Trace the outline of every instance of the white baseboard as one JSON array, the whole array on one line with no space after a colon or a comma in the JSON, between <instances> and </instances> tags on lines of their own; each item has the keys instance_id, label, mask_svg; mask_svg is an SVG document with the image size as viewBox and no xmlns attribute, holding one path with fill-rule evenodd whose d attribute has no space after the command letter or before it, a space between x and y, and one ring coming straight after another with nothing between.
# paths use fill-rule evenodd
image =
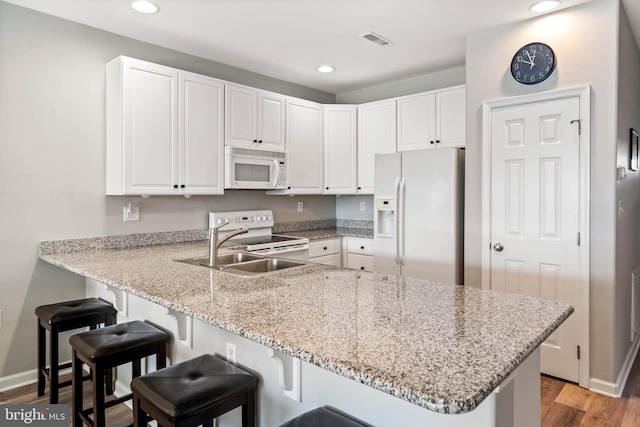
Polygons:
<instances>
[{"instance_id":1,"label":"white baseboard","mask_svg":"<svg viewBox=\"0 0 640 427\"><path fill-rule=\"evenodd\" d=\"M633 364L640 348L640 334L638 334L631 347L624 362L621 370L618 376L616 383L612 383L595 378L590 378L590 391L611 397L617 398L621 397Z\"/></svg>"},{"instance_id":2,"label":"white baseboard","mask_svg":"<svg viewBox=\"0 0 640 427\"><path fill-rule=\"evenodd\" d=\"M31 384L37 382L37 369L31 370L15 374L3 377L0 378L0 392L3 392Z\"/></svg>"},{"instance_id":3,"label":"white baseboard","mask_svg":"<svg viewBox=\"0 0 640 427\"><path fill-rule=\"evenodd\" d=\"M3 392L17 388L28 385L33 384L37 382L37 368L30 370L0 378L0 392ZM62 375L71 373L71 368L60 370L59 374ZM60 362L62 363L70 363L71 361Z\"/></svg>"}]
</instances>

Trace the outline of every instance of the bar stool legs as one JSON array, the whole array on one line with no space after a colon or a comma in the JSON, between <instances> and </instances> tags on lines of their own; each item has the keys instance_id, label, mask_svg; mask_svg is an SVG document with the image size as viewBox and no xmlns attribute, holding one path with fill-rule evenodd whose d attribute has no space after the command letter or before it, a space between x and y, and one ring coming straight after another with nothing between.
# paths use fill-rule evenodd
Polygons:
<instances>
[{"instance_id":1,"label":"bar stool legs","mask_svg":"<svg viewBox=\"0 0 640 427\"><path fill-rule=\"evenodd\" d=\"M72 366L73 376L72 399L72 419L74 427L81 427L84 422L90 426L105 427L105 410L111 407L131 399L132 393L127 395L105 402L105 392L104 373L126 363L132 362L132 374L134 378L141 376L141 360L148 356L155 355L157 368L162 370L166 365L166 346L169 336L161 330L147 323L139 321L132 321L74 335L69 340L73 351ZM83 409L83 394L82 369L84 363L90 368L93 384L93 408ZM93 421L89 416L93 414Z\"/></svg>"},{"instance_id":2,"label":"bar stool legs","mask_svg":"<svg viewBox=\"0 0 640 427\"><path fill-rule=\"evenodd\" d=\"M88 298L79 300L67 301L39 306L35 311L37 318L37 396L44 396L46 380L49 380L49 403L54 404L58 403L58 389L72 384L71 380L60 382L59 377L59 371L71 367L71 363L59 364L59 333L71 330L88 327L94 329L103 323L107 326L116 322L117 311L111 304L97 298ZM46 366L47 344L47 329L49 333L49 367ZM111 373L107 373L107 383L112 383ZM112 394L112 385L108 386ZM84 379L89 379L88 375Z\"/></svg>"}]
</instances>

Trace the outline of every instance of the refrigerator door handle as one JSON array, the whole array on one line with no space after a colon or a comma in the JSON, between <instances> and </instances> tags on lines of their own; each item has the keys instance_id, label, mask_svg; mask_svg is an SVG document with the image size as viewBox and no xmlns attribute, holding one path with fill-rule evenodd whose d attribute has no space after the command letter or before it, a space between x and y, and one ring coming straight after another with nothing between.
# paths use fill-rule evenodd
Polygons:
<instances>
[{"instance_id":1,"label":"refrigerator door handle","mask_svg":"<svg viewBox=\"0 0 640 427\"><path fill-rule=\"evenodd\" d=\"M400 228L399 223L399 208L400 202L399 197L400 181L400 177L397 177L395 183L395 192L394 196L396 204L395 209L396 220L395 223L395 234L394 238L395 242L395 261L396 265L400 265L399 237Z\"/></svg>"},{"instance_id":2,"label":"refrigerator door handle","mask_svg":"<svg viewBox=\"0 0 640 427\"><path fill-rule=\"evenodd\" d=\"M403 266L405 265L404 240L404 232L405 234L404 225L404 219L405 197L405 192L406 178L402 177L400 184L399 197L400 200L399 205L400 206L399 213L399 249L399 253L400 265Z\"/></svg>"}]
</instances>

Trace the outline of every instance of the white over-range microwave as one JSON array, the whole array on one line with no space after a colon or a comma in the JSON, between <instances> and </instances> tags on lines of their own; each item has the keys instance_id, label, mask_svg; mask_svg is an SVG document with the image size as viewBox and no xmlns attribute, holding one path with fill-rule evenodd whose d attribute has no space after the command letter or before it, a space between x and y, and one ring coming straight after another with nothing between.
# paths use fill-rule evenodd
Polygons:
<instances>
[{"instance_id":1,"label":"white over-range microwave","mask_svg":"<svg viewBox=\"0 0 640 427\"><path fill-rule=\"evenodd\" d=\"M287 189L287 154L283 152L277 152L225 146L225 189Z\"/></svg>"}]
</instances>

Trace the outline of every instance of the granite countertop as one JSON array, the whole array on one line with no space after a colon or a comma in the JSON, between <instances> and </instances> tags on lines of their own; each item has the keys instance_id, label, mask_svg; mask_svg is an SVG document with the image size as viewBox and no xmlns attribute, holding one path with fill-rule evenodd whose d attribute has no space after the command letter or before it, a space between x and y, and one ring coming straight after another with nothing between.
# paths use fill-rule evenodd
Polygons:
<instances>
[{"instance_id":1,"label":"granite countertop","mask_svg":"<svg viewBox=\"0 0 640 427\"><path fill-rule=\"evenodd\" d=\"M307 237L310 241L323 239L341 237L352 237L373 239L373 229L364 229L350 228L336 227L334 228L327 228L311 230L293 231L284 231L277 234L283 234L296 237Z\"/></svg>"},{"instance_id":2,"label":"granite countertop","mask_svg":"<svg viewBox=\"0 0 640 427\"><path fill-rule=\"evenodd\" d=\"M312 264L259 277L247 278L173 261L207 255L207 244L201 241L117 249L95 249L56 254L54 248L66 248L65 244L41 244L40 258L49 263L118 288L226 330L433 411L456 414L473 410L572 313L573 308L565 303L402 277L387 276L317 264Z\"/></svg>"}]
</instances>

